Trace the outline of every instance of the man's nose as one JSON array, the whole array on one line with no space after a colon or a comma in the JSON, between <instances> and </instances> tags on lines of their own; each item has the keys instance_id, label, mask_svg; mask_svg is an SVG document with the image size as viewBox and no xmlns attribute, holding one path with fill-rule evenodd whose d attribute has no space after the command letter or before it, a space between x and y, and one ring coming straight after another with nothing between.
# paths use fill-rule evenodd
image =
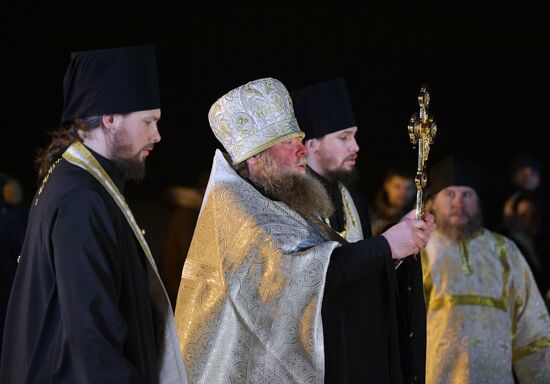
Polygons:
<instances>
[{"instance_id":1,"label":"man's nose","mask_svg":"<svg viewBox=\"0 0 550 384\"><path fill-rule=\"evenodd\" d=\"M297 154L299 157L307 155L307 149L304 144L300 141L298 141L297 146Z\"/></svg>"},{"instance_id":2,"label":"man's nose","mask_svg":"<svg viewBox=\"0 0 550 384\"><path fill-rule=\"evenodd\" d=\"M458 195L453 199L453 205L458 208L462 208L464 205L464 200L462 196Z\"/></svg>"},{"instance_id":3,"label":"man's nose","mask_svg":"<svg viewBox=\"0 0 550 384\"><path fill-rule=\"evenodd\" d=\"M349 150L351 153L355 153L359 152L360 148L355 138L354 137L351 141L349 148Z\"/></svg>"},{"instance_id":4,"label":"man's nose","mask_svg":"<svg viewBox=\"0 0 550 384\"><path fill-rule=\"evenodd\" d=\"M161 136L158 130L158 126L155 124L154 130L151 138L154 144L160 142L161 138Z\"/></svg>"}]
</instances>

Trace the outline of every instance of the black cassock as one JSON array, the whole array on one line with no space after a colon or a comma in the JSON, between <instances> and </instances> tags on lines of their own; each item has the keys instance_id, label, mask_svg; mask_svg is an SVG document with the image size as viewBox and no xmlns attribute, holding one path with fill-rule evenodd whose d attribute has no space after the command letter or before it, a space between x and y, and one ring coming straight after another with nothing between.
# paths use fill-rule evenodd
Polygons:
<instances>
[{"instance_id":1,"label":"black cassock","mask_svg":"<svg viewBox=\"0 0 550 384\"><path fill-rule=\"evenodd\" d=\"M24 238L26 228L28 213L27 208L22 205L14 206L3 205L2 198L0 195L0 357L1 355L2 331L4 327L4 321L10 292L17 266L17 260L20 254ZM1 195L1 182L0 184L0 193Z\"/></svg>"},{"instance_id":2,"label":"black cassock","mask_svg":"<svg viewBox=\"0 0 550 384\"><path fill-rule=\"evenodd\" d=\"M327 274L322 310L325 354L325 383L424 383L425 377L426 317L420 259L407 258L395 272L391 254L391 250L386 240L381 236L370 238L371 234L366 205L361 195L352 189L348 188L360 217L365 240L335 249L332 255ZM335 214L330 218L331 226L338 231L342 230L344 221L341 195L338 187L317 175L324 185L335 206Z\"/></svg>"},{"instance_id":3,"label":"black cassock","mask_svg":"<svg viewBox=\"0 0 550 384\"><path fill-rule=\"evenodd\" d=\"M91 382L98 383L157 383L158 378L155 316L149 292L145 255L122 212L110 195L92 175L63 159L58 163L38 198L38 204L32 206L26 235L7 311L1 359L0 376L2 383L36 383L40 382L69 383ZM120 189L124 186L121 178L110 161L94 153L96 158Z\"/></svg>"}]
</instances>

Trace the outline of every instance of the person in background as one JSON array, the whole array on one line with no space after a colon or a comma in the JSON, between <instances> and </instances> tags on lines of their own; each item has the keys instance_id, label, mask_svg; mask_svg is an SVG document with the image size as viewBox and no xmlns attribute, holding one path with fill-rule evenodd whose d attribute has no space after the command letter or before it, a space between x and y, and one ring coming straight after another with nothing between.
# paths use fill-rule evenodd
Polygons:
<instances>
[{"instance_id":1,"label":"person in background","mask_svg":"<svg viewBox=\"0 0 550 384\"><path fill-rule=\"evenodd\" d=\"M431 236L422 254L427 310L427 383L462 383L513 384L515 375L519 383L550 383L550 318L529 267L520 251L513 241L483 227L479 195L480 181L479 172L474 164L466 159L450 156L431 168L429 174L430 207L436 219L437 229Z\"/></svg>"},{"instance_id":2,"label":"person in background","mask_svg":"<svg viewBox=\"0 0 550 384\"><path fill-rule=\"evenodd\" d=\"M196 185L191 187L175 186L166 190L166 198L172 208L162 249L162 255L159 265L159 271L165 285L173 307L175 307L179 285L181 280L181 273L191 241L200 210L204 193L208 180L209 173L206 171L200 173Z\"/></svg>"},{"instance_id":3,"label":"person in background","mask_svg":"<svg viewBox=\"0 0 550 384\"><path fill-rule=\"evenodd\" d=\"M375 196L374 203L369 209L371 225L373 235L381 233L387 228L397 222L408 212L414 207L415 197L416 191L414 183L414 178L407 172L403 170L395 168L388 171L384 178L382 189L378 191Z\"/></svg>"},{"instance_id":4,"label":"person in background","mask_svg":"<svg viewBox=\"0 0 550 384\"><path fill-rule=\"evenodd\" d=\"M28 209L23 202L23 190L21 185L18 180L6 174L0 174L0 347L1 347L5 316L10 293L17 266L17 261L21 251L27 223ZM1 348L0 349L0 358L1 356Z\"/></svg>"},{"instance_id":5,"label":"person in background","mask_svg":"<svg viewBox=\"0 0 550 384\"><path fill-rule=\"evenodd\" d=\"M546 301L547 307L550 307L550 277L548 271L549 253L548 244L548 237L543 235L541 228L542 214L533 196L528 192L515 192L506 202L503 209L504 226L503 233L512 239L516 244L525 258L532 272L539 289Z\"/></svg>"}]
</instances>

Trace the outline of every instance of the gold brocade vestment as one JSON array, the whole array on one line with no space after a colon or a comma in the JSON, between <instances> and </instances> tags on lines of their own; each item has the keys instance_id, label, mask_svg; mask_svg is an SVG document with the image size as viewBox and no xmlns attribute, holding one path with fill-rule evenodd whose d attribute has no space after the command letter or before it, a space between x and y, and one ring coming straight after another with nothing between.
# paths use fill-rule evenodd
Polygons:
<instances>
[{"instance_id":1,"label":"gold brocade vestment","mask_svg":"<svg viewBox=\"0 0 550 384\"><path fill-rule=\"evenodd\" d=\"M503 236L482 229L478 235L466 242L453 242L437 231L432 234L422 257L427 307L427 341L426 384L455 383L514 384L513 369L520 383L550 383L550 319L543 301L527 264L515 244Z\"/></svg>"},{"instance_id":2,"label":"gold brocade vestment","mask_svg":"<svg viewBox=\"0 0 550 384\"><path fill-rule=\"evenodd\" d=\"M193 383L324 383L324 359L321 305L326 273L332 251L339 243L327 239L326 235L282 203L268 199L235 172L220 152L216 151L210 179L188 255L183 270L176 308L176 324L186 365L189 381Z\"/></svg>"}]
</instances>

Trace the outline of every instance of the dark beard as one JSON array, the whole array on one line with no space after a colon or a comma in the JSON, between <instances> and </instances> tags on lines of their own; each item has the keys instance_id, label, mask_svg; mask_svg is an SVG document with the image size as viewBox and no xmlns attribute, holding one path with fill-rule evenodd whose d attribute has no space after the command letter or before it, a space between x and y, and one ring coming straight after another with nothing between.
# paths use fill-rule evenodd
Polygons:
<instances>
[{"instance_id":1,"label":"dark beard","mask_svg":"<svg viewBox=\"0 0 550 384\"><path fill-rule=\"evenodd\" d=\"M145 162L136 157L127 159L116 156L113 156L111 159L118 171L122 173L123 178L126 180L141 181L144 179L146 172Z\"/></svg>"},{"instance_id":2,"label":"dark beard","mask_svg":"<svg viewBox=\"0 0 550 384\"><path fill-rule=\"evenodd\" d=\"M328 171L332 166L336 160L331 156L323 155L319 157L319 164L321 168L326 171L323 173L325 178L330 181L333 182L339 181L348 186L352 187L358 184L359 179L359 175L355 166L350 171L342 169L343 163L336 169L331 171ZM357 157L357 155L349 155L344 161Z\"/></svg>"},{"instance_id":3,"label":"dark beard","mask_svg":"<svg viewBox=\"0 0 550 384\"><path fill-rule=\"evenodd\" d=\"M473 216L469 218L468 222L464 225L459 226L451 224L449 221L442 218L435 211L435 218L438 231L448 238L456 242L462 241L466 241L475 237L479 230L483 224L483 220L482 216L481 211L478 206L477 212Z\"/></svg>"},{"instance_id":4,"label":"dark beard","mask_svg":"<svg viewBox=\"0 0 550 384\"><path fill-rule=\"evenodd\" d=\"M353 187L357 185L359 181L359 174L356 168L354 168L350 171L344 171L340 170L327 173L327 179L333 182L338 181L342 182L344 185L348 186Z\"/></svg>"},{"instance_id":5,"label":"dark beard","mask_svg":"<svg viewBox=\"0 0 550 384\"><path fill-rule=\"evenodd\" d=\"M131 150L131 146L125 144L126 140L126 136L124 131L119 131L114 134L111 153L111 159L115 166L122 175L125 180L129 180L140 181L144 179L146 171L145 160L141 160L139 157L139 153L132 157L127 157Z\"/></svg>"},{"instance_id":6,"label":"dark beard","mask_svg":"<svg viewBox=\"0 0 550 384\"><path fill-rule=\"evenodd\" d=\"M315 217L319 216L323 218L330 217L334 210L332 203L323 185L313 177L307 174L285 172L278 168L267 154L259 157L259 163L257 172L251 181L258 186L271 198L284 202L288 207L297 212L304 218Z\"/></svg>"}]
</instances>

